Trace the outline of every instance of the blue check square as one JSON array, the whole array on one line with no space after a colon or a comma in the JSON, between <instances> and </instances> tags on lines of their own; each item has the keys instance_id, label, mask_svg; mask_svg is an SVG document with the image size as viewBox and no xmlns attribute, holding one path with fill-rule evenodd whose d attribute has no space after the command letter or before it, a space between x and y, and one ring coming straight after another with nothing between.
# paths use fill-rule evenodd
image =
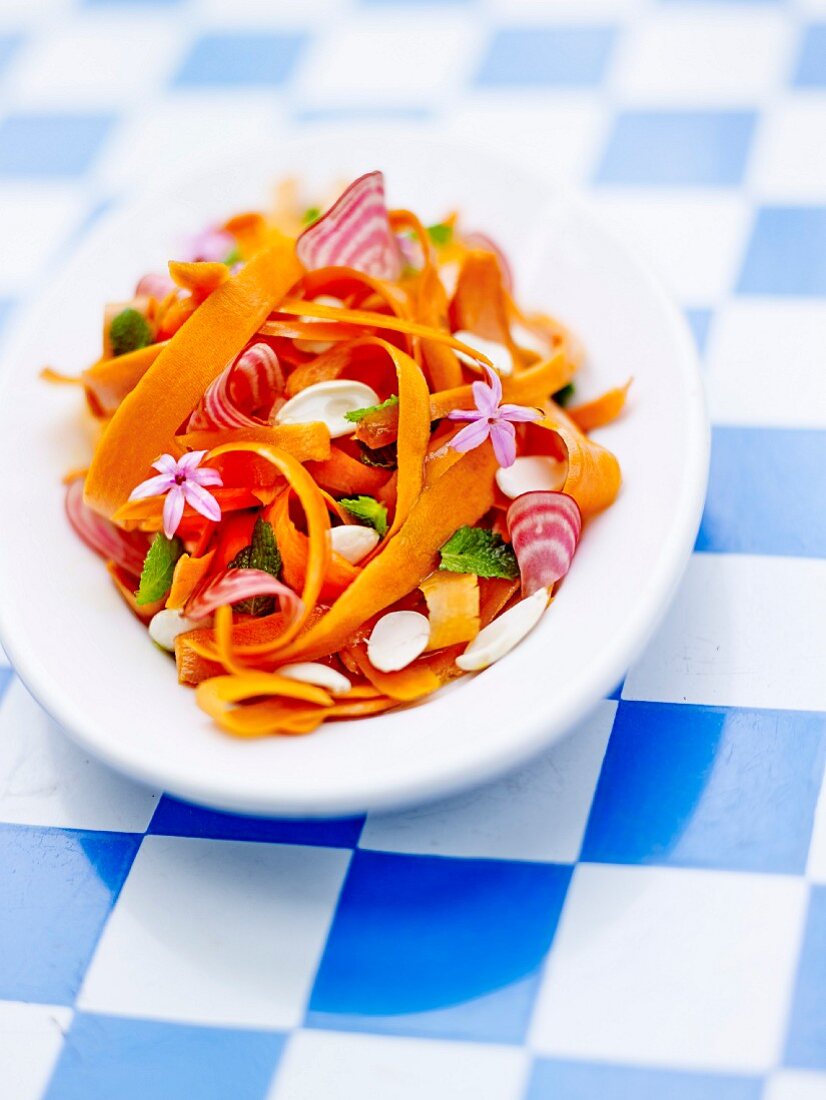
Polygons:
<instances>
[{"instance_id":1,"label":"blue check square","mask_svg":"<svg viewBox=\"0 0 826 1100\"><path fill-rule=\"evenodd\" d=\"M643 864L797 874L804 872L826 757L826 714L620 701L583 842L582 859L602 863Z\"/></svg>"},{"instance_id":2,"label":"blue check square","mask_svg":"<svg viewBox=\"0 0 826 1100\"><path fill-rule=\"evenodd\" d=\"M196 40L174 80L176 87L219 86L223 87L278 86L285 84L292 75L307 40L307 35L300 33L258 33L228 32L206 34Z\"/></svg>"},{"instance_id":3,"label":"blue check square","mask_svg":"<svg viewBox=\"0 0 826 1100\"><path fill-rule=\"evenodd\" d=\"M694 110L666 111L631 110L618 114L597 173L597 182L604 184L646 186L737 186L742 180L755 126L755 112L743 110L698 111Z\"/></svg>"},{"instance_id":4,"label":"blue check square","mask_svg":"<svg viewBox=\"0 0 826 1100\"><path fill-rule=\"evenodd\" d=\"M81 832L0 825L0 880L4 885L0 906L0 999L72 1004L102 930L130 868L141 839L128 834Z\"/></svg>"},{"instance_id":5,"label":"blue check square","mask_svg":"<svg viewBox=\"0 0 826 1100\"><path fill-rule=\"evenodd\" d=\"M800 49L796 64L793 80L793 86L804 88L826 88L826 24L822 23L809 26L802 37Z\"/></svg>"},{"instance_id":6,"label":"blue check square","mask_svg":"<svg viewBox=\"0 0 826 1100\"><path fill-rule=\"evenodd\" d=\"M78 1013L74 1020L43 1100L169 1100L263 1100L280 1057L284 1041L282 1034L206 1027Z\"/></svg>"},{"instance_id":7,"label":"blue check square","mask_svg":"<svg viewBox=\"0 0 826 1100\"><path fill-rule=\"evenodd\" d=\"M76 177L82 175L93 164L110 132L114 121L113 116L102 114L40 113L10 113L0 124L0 177Z\"/></svg>"},{"instance_id":8,"label":"blue check square","mask_svg":"<svg viewBox=\"0 0 826 1100\"><path fill-rule=\"evenodd\" d=\"M570 26L538 27L512 28L498 30L492 38L475 79L477 86L498 87L532 87L551 86L594 87L602 80L610 59L616 33L612 26Z\"/></svg>"},{"instance_id":9,"label":"blue check square","mask_svg":"<svg viewBox=\"0 0 826 1100\"><path fill-rule=\"evenodd\" d=\"M826 296L826 206L767 206L759 208L751 234L737 287L737 293L784 296Z\"/></svg>"},{"instance_id":10,"label":"blue check square","mask_svg":"<svg viewBox=\"0 0 826 1100\"><path fill-rule=\"evenodd\" d=\"M812 886L803 944L800 956L786 1044L784 1064L798 1068L826 1071L826 885Z\"/></svg>"},{"instance_id":11,"label":"blue check square","mask_svg":"<svg viewBox=\"0 0 826 1100\"><path fill-rule=\"evenodd\" d=\"M763 1085L761 1078L751 1077L568 1061L539 1059L535 1063L524 1100L631 1100L730 1100L761 1100Z\"/></svg>"},{"instance_id":12,"label":"blue check square","mask_svg":"<svg viewBox=\"0 0 826 1100\"><path fill-rule=\"evenodd\" d=\"M826 557L826 477L810 477L806 493L789 492L802 470L826 470L826 431L723 427L713 429L709 488L696 549L702 551L809 557Z\"/></svg>"},{"instance_id":13,"label":"blue check square","mask_svg":"<svg viewBox=\"0 0 826 1100\"><path fill-rule=\"evenodd\" d=\"M557 865L405 855L359 850L355 851L312 992L307 1023L314 1026L460 1038L518 1043L524 1040L536 992L538 971L553 939L570 878L570 868Z\"/></svg>"},{"instance_id":14,"label":"blue check square","mask_svg":"<svg viewBox=\"0 0 826 1100\"><path fill-rule=\"evenodd\" d=\"M364 817L337 819L281 819L249 817L205 809L164 795L157 806L148 830L149 834L296 844L349 848L356 847L364 822Z\"/></svg>"}]
</instances>

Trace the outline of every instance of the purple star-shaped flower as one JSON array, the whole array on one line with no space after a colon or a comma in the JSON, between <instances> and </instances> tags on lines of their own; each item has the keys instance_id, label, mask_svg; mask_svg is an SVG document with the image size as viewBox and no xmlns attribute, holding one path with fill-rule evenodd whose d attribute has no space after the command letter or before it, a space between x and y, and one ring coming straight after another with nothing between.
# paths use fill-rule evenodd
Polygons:
<instances>
[{"instance_id":1,"label":"purple star-shaped flower","mask_svg":"<svg viewBox=\"0 0 826 1100\"><path fill-rule=\"evenodd\" d=\"M188 258L195 262L223 262L233 251L235 247L235 238L228 232L219 228L208 227L191 238L188 243Z\"/></svg>"},{"instance_id":2,"label":"purple star-shaped flower","mask_svg":"<svg viewBox=\"0 0 826 1100\"><path fill-rule=\"evenodd\" d=\"M490 437L497 461L502 468L512 466L516 458L516 448L514 423L536 421L543 415L538 409L511 404L501 404L503 393L500 379L496 372L485 366L489 382L477 381L471 385L476 406L474 410L453 410L448 415L449 419L470 421L449 443L452 448L463 453L469 451L482 444Z\"/></svg>"},{"instance_id":3,"label":"purple star-shaped flower","mask_svg":"<svg viewBox=\"0 0 826 1100\"><path fill-rule=\"evenodd\" d=\"M152 465L160 474L141 482L130 494L129 500L138 500L158 495L166 494L163 510L163 530L167 538L172 538L177 530L186 504L211 521L218 522L221 517L221 508L214 496L207 491L207 486L219 487L223 484L220 472L210 467L198 468L207 452L203 450L186 453L179 461L169 454L162 454Z\"/></svg>"}]
</instances>

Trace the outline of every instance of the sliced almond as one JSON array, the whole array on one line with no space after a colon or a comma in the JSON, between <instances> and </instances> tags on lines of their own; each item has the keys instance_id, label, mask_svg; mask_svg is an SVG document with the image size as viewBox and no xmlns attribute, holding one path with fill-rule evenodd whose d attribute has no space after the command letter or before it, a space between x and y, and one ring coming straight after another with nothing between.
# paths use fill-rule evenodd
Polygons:
<instances>
[{"instance_id":1,"label":"sliced almond","mask_svg":"<svg viewBox=\"0 0 826 1100\"><path fill-rule=\"evenodd\" d=\"M295 339L294 344L297 349L308 353L318 355L323 353L332 346L332 342L307 339ZM335 308L343 308L344 304L341 299L327 295L320 295L313 300L316 304L328 306ZM319 319L306 316L300 316L296 319L301 322L320 324L326 323Z\"/></svg>"},{"instance_id":2,"label":"sliced almond","mask_svg":"<svg viewBox=\"0 0 826 1100\"><path fill-rule=\"evenodd\" d=\"M328 429L332 439L355 433L357 425L345 418L345 413L379 404L379 397L372 388L360 382L348 379L336 379L317 383L302 390L280 407L276 415L276 424L288 424L322 422Z\"/></svg>"},{"instance_id":3,"label":"sliced almond","mask_svg":"<svg viewBox=\"0 0 826 1100\"><path fill-rule=\"evenodd\" d=\"M343 525L330 529L330 539L333 550L340 556L352 564L356 564L364 558L379 542L380 538L376 530L371 527L355 525Z\"/></svg>"},{"instance_id":4,"label":"sliced almond","mask_svg":"<svg viewBox=\"0 0 826 1100\"><path fill-rule=\"evenodd\" d=\"M373 629L367 644L368 658L373 666L380 671L387 672L397 671L406 667L425 651L430 637L430 625L428 619L422 614L412 611L398 611L389 613L378 620Z\"/></svg>"},{"instance_id":5,"label":"sliced almond","mask_svg":"<svg viewBox=\"0 0 826 1100\"><path fill-rule=\"evenodd\" d=\"M506 346L498 342L483 338L472 332L465 330L460 330L453 333L455 339L473 348L486 356L491 362L494 368L499 374L504 376L512 374L513 368L511 353ZM456 350L456 354L462 361L472 365L478 365L478 362L463 352Z\"/></svg>"},{"instance_id":6,"label":"sliced almond","mask_svg":"<svg viewBox=\"0 0 826 1100\"><path fill-rule=\"evenodd\" d=\"M464 671L476 671L486 668L512 650L533 628L542 616L548 603L549 594L547 588L540 588L529 597L522 599L481 630L476 637L456 660L457 666Z\"/></svg>"},{"instance_id":7,"label":"sliced almond","mask_svg":"<svg viewBox=\"0 0 826 1100\"><path fill-rule=\"evenodd\" d=\"M502 492L512 500L525 493L536 491L557 491L561 489L567 476L567 463L545 455L518 457L510 467L498 467L495 476L496 482Z\"/></svg>"},{"instance_id":8,"label":"sliced almond","mask_svg":"<svg viewBox=\"0 0 826 1100\"><path fill-rule=\"evenodd\" d=\"M205 625L204 620L192 620L183 615L179 610L169 609L163 609L155 614L150 621L148 628L150 636L159 647L174 653L176 638L181 634Z\"/></svg>"},{"instance_id":9,"label":"sliced almond","mask_svg":"<svg viewBox=\"0 0 826 1100\"><path fill-rule=\"evenodd\" d=\"M342 695L348 693L352 687L351 681L340 672L320 662L299 662L292 664L285 665L277 670L277 674L288 679L325 688L335 695Z\"/></svg>"}]
</instances>

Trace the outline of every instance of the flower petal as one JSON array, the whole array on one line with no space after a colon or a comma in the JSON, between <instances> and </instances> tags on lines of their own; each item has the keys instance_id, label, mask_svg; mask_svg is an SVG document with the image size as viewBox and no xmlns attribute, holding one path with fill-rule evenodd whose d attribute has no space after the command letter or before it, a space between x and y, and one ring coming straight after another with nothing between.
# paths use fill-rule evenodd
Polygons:
<instances>
[{"instance_id":1,"label":"flower petal","mask_svg":"<svg viewBox=\"0 0 826 1100\"><path fill-rule=\"evenodd\" d=\"M509 421L497 420L490 427L490 433L496 459L500 466L504 468L512 466L516 458L515 429Z\"/></svg>"},{"instance_id":2,"label":"flower petal","mask_svg":"<svg viewBox=\"0 0 826 1100\"><path fill-rule=\"evenodd\" d=\"M503 394L501 380L498 373L488 366L483 366L488 377L490 387L493 391L495 402L497 406L501 403Z\"/></svg>"},{"instance_id":3,"label":"flower petal","mask_svg":"<svg viewBox=\"0 0 826 1100\"><path fill-rule=\"evenodd\" d=\"M210 467L202 467L187 474L187 483L194 484L205 487L212 486L219 487L223 485L222 477L219 471Z\"/></svg>"},{"instance_id":4,"label":"flower petal","mask_svg":"<svg viewBox=\"0 0 826 1100\"><path fill-rule=\"evenodd\" d=\"M185 500L191 507L211 521L218 522L221 518L221 508L216 499L205 489L193 481L187 480L182 487Z\"/></svg>"},{"instance_id":5,"label":"flower petal","mask_svg":"<svg viewBox=\"0 0 826 1100\"><path fill-rule=\"evenodd\" d=\"M449 446L460 453L469 451L482 444L489 436L492 426L486 418L480 418L468 424L456 434L450 442Z\"/></svg>"},{"instance_id":6,"label":"flower petal","mask_svg":"<svg viewBox=\"0 0 826 1100\"><path fill-rule=\"evenodd\" d=\"M177 530L183 514L185 503L184 491L181 486L175 484L168 494L164 503L163 512L163 528L165 536L171 539Z\"/></svg>"},{"instance_id":7,"label":"flower petal","mask_svg":"<svg viewBox=\"0 0 826 1100\"><path fill-rule=\"evenodd\" d=\"M187 452L178 460L177 467L177 472L190 474L200 465L208 451L205 450Z\"/></svg>"},{"instance_id":8,"label":"flower petal","mask_svg":"<svg viewBox=\"0 0 826 1100\"><path fill-rule=\"evenodd\" d=\"M161 473L173 476L178 473L178 464L176 459L170 454L162 454L152 463L152 467Z\"/></svg>"},{"instance_id":9,"label":"flower petal","mask_svg":"<svg viewBox=\"0 0 826 1100\"><path fill-rule=\"evenodd\" d=\"M543 414L539 409L512 404L504 404L499 407L498 413L500 418L514 423L521 422L529 422L541 419Z\"/></svg>"},{"instance_id":10,"label":"flower petal","mask_svg":"<svg viewBox=\"0 0 826 1100\"><path fill-rule=\"evenodd\" d=\"M498 402L495 392L491 386L482 381L476 381L472 383L472 390L475 402L480 416L489 417L493 417L497 414Z\"/></svg>"},{"instance_id":11,"label":"flower petal","mask_svg":"<svg viewBox=\"0 0 826 1100\"><path fill-rule=\"evenodd\" d=\"M165 493L175 486L174 476L165 473L157 475L142 482L133 489L129 497L129 501L143 499Z\"/></svg>"},{"instance_id":12,"label":"flower petal","mask_svg":"<svg viewBox=\"0 0 826 1100\"><path fill-rule=\"evenodd\" d=\"M473 421L487 417L477 409L469 410L455 409L448 412L447 418L453 420L464 420Z\"/></svg>"}]
</instances>

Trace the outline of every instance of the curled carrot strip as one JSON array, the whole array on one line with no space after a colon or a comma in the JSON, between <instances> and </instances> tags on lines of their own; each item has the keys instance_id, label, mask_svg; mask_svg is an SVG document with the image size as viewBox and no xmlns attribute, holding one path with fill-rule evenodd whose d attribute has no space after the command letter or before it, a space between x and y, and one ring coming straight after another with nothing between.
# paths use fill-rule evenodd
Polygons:
<instances>
[{"instance_id":1,"label":"curled carrot strip","mask_svg":"<svg viewBox=\"0 0 826 1100\"><path fill-rule=\"evenodd\" d=\"M83 372L81 376L89 406L94 415L105 417L113 415L123 400L138 384L166 345L165 341L144 347L117 357L102 359Z\"/></svg>"},{"instance_id":2,"label":"curled carrot strip","mask_svg":"<svg viewBox=\"0 0 826 1100\"><path fill-rule=\"evenodd\" d=\"M369 466L353 458L338 447L333 446L329 458L319 462L309 462L307 468L318 485L329 492L345 496L360 494L375 496L386 484L389 475L387 470Z\"/></svg>"},{"instance_id":3,"label":"curled carrot strip","mask_svg":"<svg viewBox=\"0 0 826 1100\"><path fill-rule=\"evenodd\" d=\"M170 591L165 604L166 608L179 610L183 608L187 601L208 574L214 555L214 550L200 557L194 557L186 553L181 556L176 563Z\"/></svg>"},{"instance_id":4,"label":"curled carrot strip","mask_svg":"<svg viewBox=\"0 0 826 1100\"><path fill-rule=\"evenodd\" d=\"M314 659L337 651L347 644L356 631L374 615L415 589L437 564L437 551L459 526L476 523L493 503L493 476L496 466L492 452L486 444L464 455L434 484L425 488L395 537L387 541L380 555L367 564L358 577L320 620L280 654L282 659ZM252 652L248 647L238 648L242 652Z\"/></svg>"},{"instance_id":5,"label":"curled carrot strip","mask_svg":"<svg viewBox=\"0 0 826 1100\"><path fill-rule=\"evenodd\" d=\"M600 396L589 402L579 405L568 410L568 415L581 431L586 432L605 425L617 418L623 410L631 380L623 386L611 389Z\"/></svg>"},{"instance_id":6,"label":"curled carrot strip","mask_svg":"<svg viewBox=\"0 0 826 1100\"><path fill-rule=\"evenodd\" d=\"M355 664L368 681L378 690L390 698L399 702L411 702L430 694L441 686L441 680L426 664L416 663L396 672L382 672L374 667L368 659L363 645L359 645L348 650Z\"/></svg>"},{"instance_id":7,"label":"curled carrot strip","mask_svg":"<svg viewBox=\"0 0 826 1100\"><path fill-rule=\"evenodd\" d=\"M331 451L329 429L322 423L305 423L303 424L263 425L257 428L218 429L189 432L176 437L177 444L188 450L209 450L225 443L253 442L275 447L288 453L299 462L322 461L329 459Z\"/></svg>"},{"instance_id":8,"label":"curled carrot strip","mask_svg":"<svg viewBox=\"0 0 826 1100\"><path fill-rule=\"evenodd\" d=\"M427 604L431 630L428 650L435 650L471 641L479 631L479 615L480 597L478 580L475 575L436 571L423 581L420 586Z\"/></svg>"},{"instance_id":9,"label":"curled carrot strip","mask_svg":"<svg viewBox=\"0 0 826 1100\"><path fill-rule=\"evenodd\" d=\"M170 261L169 266L170 276L179 287L192 293L195 298L201 300L209 295L226 281L229 277L229 270L226 264L219 262L188 262Z\"/></svg>"}]
</instances>

